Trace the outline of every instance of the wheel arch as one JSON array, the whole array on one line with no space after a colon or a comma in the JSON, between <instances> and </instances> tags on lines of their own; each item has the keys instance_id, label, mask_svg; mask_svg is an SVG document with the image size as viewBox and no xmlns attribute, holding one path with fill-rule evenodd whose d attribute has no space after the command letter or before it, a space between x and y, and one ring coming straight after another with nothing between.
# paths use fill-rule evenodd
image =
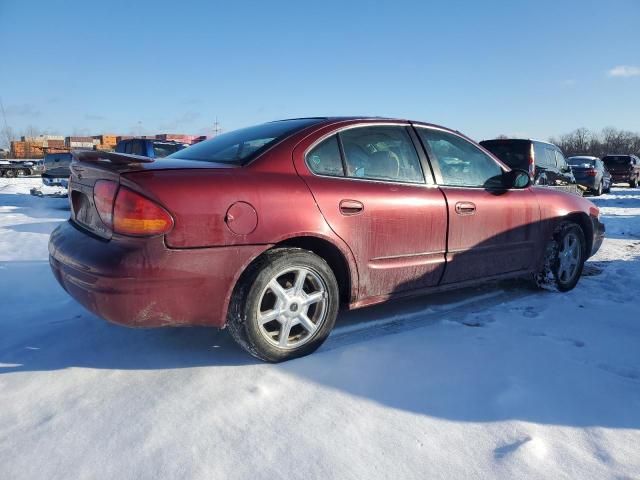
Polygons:
<instances>
[{"instance_id":1,"label":"wheel arch","mask_svg":"<svg viewBox=\"0 0 640 480\"><path fill-rule=\"evenodd\" d=\"M587 259L592 250L593 242L593 225L589 217L586 213L582 212L573 212L568 214L564 217L561 220L574 222L580 226L583 231L585 237L586 245L586 252L585 252Z\"/></svg>"},{"instance_id":2,"label":"wheel arch","mask_svg":"<svg viewBox=\"0 0 640 480\"><path fill-rule=\"evenodd\" d=\"M334 274L338 283L341 304L349 304L355 297L355 293L357 290L357 272L355 275L345 254L341 249L329 240L320 237L306 235L308 236L297 236L285 239L280 242L275 244L272 248L299 248L310 251L321 257L328 263Z\"/></svg>"}]
</instances>

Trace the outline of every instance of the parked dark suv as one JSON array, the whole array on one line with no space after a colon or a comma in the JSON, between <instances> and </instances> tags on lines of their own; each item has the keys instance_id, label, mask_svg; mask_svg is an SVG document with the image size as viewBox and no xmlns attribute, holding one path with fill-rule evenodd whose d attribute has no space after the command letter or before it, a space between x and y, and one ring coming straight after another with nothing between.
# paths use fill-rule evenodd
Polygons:
<instances>
[{"instance_id":1,"label":"parked dark suv","mask_svg":"<svg viewBox=\"0 0 640 480\"><path fill-rule=\"evenodd\" d=\"M634 155L607 155L602 159L607 168L610 172L614 183L620 182L629 183L630 187L635 188L637 187L640 181L640 159Z\"/></svg>"},{"instance_id":2,"label":"parked dark suv","mask_svg":"<svg viewBox=\"0 0 640 480\"><path fill-rule=\"evenodd\" d=\"M511 168L525 169L529 172L534 184L547 186L572 193L578 193L578 188L571 169L566 160L561 150L553 144L536 140L522 139L495 139L480 141L481 145L492 153Z\"/></svg>"}]
</instances>

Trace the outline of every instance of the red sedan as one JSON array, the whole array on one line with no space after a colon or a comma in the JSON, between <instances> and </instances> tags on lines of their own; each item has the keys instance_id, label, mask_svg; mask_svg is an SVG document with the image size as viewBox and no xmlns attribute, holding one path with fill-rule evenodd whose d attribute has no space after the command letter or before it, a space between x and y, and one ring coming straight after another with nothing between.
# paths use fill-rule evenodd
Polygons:
<instances>
[{"instance_id":1,"label":"red sedan","mask_svg":"<svg viewBox=\"0 0 640 480\"><path fill-rule=\"evenodd\" d=\"M532 276L537 284L565 291L577 285L585 260L596 252L605 237L598 210L590 201L574 195L531 187L527 172L510 170L490 153L456 131L420 122L374 118L306 118L277 121L226 133L156 161L143 156L86 151L75 155L69 187L72 218L53 232L49 246L51 267L58 281L76 300L101 317L119 324L138 327L203 325L227 328L243 348L262 360L279 361L307 354L318 348L331 332L340 306L355 308L405 296L431 292L505 277Z\"/></svg>"}]
</instances>

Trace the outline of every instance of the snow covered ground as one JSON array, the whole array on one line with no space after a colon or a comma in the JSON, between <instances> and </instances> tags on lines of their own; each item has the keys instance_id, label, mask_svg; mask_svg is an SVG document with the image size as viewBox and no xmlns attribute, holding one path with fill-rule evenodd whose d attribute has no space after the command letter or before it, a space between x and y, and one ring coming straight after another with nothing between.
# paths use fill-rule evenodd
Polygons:
<instances>
[{"instance_id":1,"label":"snow covered ground","mask_svg":"<svg viewBox=\"0 0 640 480\"><path fill-rule=\"evenodd\" d=\"M0 479L159 479L389 478L393 479L458 478L570 478L575 479L640 478L640 189L618 188L594 201L601 207L609 235L600 253L589 264L577 288L567 294L535 292L517 281L376 307L341 315L337 329L324 347L312 356L280 365L261 365L238 349L224 332L205 329L132 330L105 323L84 310L61 290L50 273L47 257L48 234L69 215L65 199L29 197L29 190L39 179L0 179Z\"/></svg>"}]
</instances>

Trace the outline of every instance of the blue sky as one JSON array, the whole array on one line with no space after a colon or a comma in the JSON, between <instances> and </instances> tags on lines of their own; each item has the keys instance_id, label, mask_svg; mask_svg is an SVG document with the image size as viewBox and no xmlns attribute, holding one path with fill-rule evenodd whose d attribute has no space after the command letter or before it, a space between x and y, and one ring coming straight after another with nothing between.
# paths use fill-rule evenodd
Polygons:
<instances>
[{"instance_id":1,"label":"blue sky","mask_svg":"<svg viewBox=\"0 0 640 480\"><path fill-rule=\"evenodd\" d=\"M216 117L225 130L279 118L324 115L381 115L425 120L455 128L478 140L504 134L545 138L583 126L597 130L608 125L640 132L640 0L578 1L395 1L391 2L307 1L218 2L212 1L120 1L100 2L0 0L0 92L9 125L19 132L31 125L42 131L61 134L134 133L210 133Z\"/></svg>"}]
</instances>

